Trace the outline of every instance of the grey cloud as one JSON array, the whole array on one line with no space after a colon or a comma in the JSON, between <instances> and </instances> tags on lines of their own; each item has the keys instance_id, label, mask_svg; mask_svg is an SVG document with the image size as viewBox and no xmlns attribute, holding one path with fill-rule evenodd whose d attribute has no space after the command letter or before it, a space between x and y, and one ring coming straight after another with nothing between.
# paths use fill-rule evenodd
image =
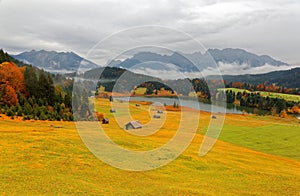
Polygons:
<instances>
[{"instance_id":1,"label":"grey cloud","mask_svg":"<svg viewBox=\"0 0 300 196\"><path fill-rule=\"evenodd\" d=\"M293 63L300 63L299 50L299 39L300 29L299 25L300 21L300 2L291 0L268 0L264 1L254 0L239 1L235 0L193 0L185 1L181 0L151 1L142 0L138 1L123 0L125 1L87 0L83 1L77 0L69 0L63 1L51 0L1 0L0 5L0 21L1 25L0 36L1 47L13 53L34 49L42 49L64 51L71 50L83 56L99 41L113 33L131 27L145 25L159 25L174 28L188 33L203 43L207 48L214 47L220 48L235 47L246 49L256 53L267 54L285 61Z\"/></svg>"}]
</instances>

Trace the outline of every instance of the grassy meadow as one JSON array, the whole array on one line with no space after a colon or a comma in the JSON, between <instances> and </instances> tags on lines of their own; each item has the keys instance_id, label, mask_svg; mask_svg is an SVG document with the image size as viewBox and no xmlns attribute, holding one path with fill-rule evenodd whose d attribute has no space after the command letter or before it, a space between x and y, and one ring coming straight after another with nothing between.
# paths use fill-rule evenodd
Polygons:
<instances>
[{"instance_id":1,"label":"grassy meadow","mask_svg":"<svg viewBox=\"0 0 300 196\"><path fill-rule=\"evenodd\" d=\"M189 147L176 160L165 166L151 171L139 172L124 171L110 166L95 157L83 143L76 129L74 122L12 120L4 116L0 117L0 194L10 195L63 194L120 195L296 195L300 193L300 125L297 119L249 115L227 115L224 126L219 139L211 151L203 157L198 156L199 148L211 118L209 113L201 112L197 133ZM97 99L95 103L96 110L110 119L110 124L101 126L113 141L125 148L136 150L149 150L161 146L174 136L182 113L174 111L168 111L163 118L153 122L154 126L162 126L160 130L151 136L145 137L134 136L126 132L118 124L109 110L111 106L109 101L105 99ZM140 120L142 124L146 124L151 121L151 106L142 103L139 108L130 103L129 109L133 119ZM116 103L118 117L122 123L127 120L125 103ZM184 110L188 114L196 111L190 110Z\"/></svg>"},{"instance_id":2,"label":"grassy meadow","mask_svg":"<svg viewBox=\"0 0 300 196\"><path fill-rule=\"evenodd\" d=\"M248 90L235 88L223 88L218 90L231 90L236 93L241 92L242 94L245 90L246 93L260 93L260 95L264 97L277 98L283 99L287 101L289 101L300 102L300 97L299 95L289 94L280 93L272 92L256 91L252 92Z\"/></svg>"}]
</instances>

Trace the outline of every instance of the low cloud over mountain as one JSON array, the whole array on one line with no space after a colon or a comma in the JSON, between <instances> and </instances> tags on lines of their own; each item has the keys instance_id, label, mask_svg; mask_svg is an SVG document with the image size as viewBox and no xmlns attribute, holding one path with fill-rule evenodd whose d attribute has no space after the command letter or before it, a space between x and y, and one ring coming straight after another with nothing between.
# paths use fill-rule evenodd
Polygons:
<instances>
[{"instance_id":1,"label":"low cloud over mountain","mask_svg":"<svg viewBox=\"0 0 300 196\"><path fill-rule=\"evenodd\" d=\"M109 66L125 68L138 73L164 77L165 78L199 77L201 75L228 74L238 75L239 74L248 74L265 73L277 70L285 70L291 68L287 63L273 59L272 57L265 55L260 56L241 49L234 49L228 48L223 50L215 49L209 49L204 53L196 52L192 54L181 54L176 52L170 55L163 55L150 52L139 52L131 57L117 63L114 60Z\"/></svg>"},{"instance_id":2,"label":"low cloud over mountain","mask_svg":"<svg viewBox=\"0 0 300 196\"><path fill-rule=\"evenodd\" d=\"M177 78L194 77L219 74L219 75L228 74L234 75L245 74L267 73L276 70L286 70L292 68L286 63L272 58L272 57L265 55L260 56L241 49L234 49L228 48L223 50L215 49L209 49L204 53L197 52L190 54L183 54L176 52L167 55L148 51L140 51L125 59L116 59L111 61L107 66L127 69L137 73L139 73L167 79ZM79 68L81 72L103 66L104 65L97 65L90 61L83 58L72 52L59 52L42 50L38 51L32 50L32 51L14 55L15 58L22 61L44 69L51 72L76 72Z\"/></svg>"}]
</instances>

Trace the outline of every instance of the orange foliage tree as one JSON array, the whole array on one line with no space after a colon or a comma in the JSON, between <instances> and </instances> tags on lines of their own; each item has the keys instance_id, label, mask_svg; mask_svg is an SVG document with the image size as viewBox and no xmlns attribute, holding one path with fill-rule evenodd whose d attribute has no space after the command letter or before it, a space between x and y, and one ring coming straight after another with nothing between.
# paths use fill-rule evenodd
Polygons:
<instances>
[{"instance_id":1,"label":"orange foliage tree","mask_svg":"<svg viewBox=\"0 0 300 196\"><path fill-rule=\"evenodd\" d=\"M288 116L286 110L282 110L280 114L280 117L285 118Z\"/></svg>"},{"instance_id":2,"label":"orange foliage tree","mask_svg":"<svg viewBox=\"0 0 300 196\"><path fill-rule=\"evenodd\" d=\"M2 102L2 104L6 104L10 106L12 105L16 105L18 102L16 91L21 93L24 94L26 93L26 89L24 79L22 72L14 63L10 62L5 62L1 64L0 65L0 102Z\"/></svg>"},{"instance_id":3,"label":"orange foliage tree","mask_svg":"<svg viewBox=\"0 0 300 196\"><path fill-rule=\"evenodd\" d=\"M241 82L234 82L233 84L232 82L232 87L235 88L242 88L243 87L243 83Z\"/></svg>"},{"instance_id":4,"label":"orange foliage tree","mask_svg":"<svg viewBox=\"0 0 300 196\"><path fill-rule=\"evenodd\" d=\"M298 106L296 104L294 107L293 105L292 112L296 114L300 113L300 110Z\"/></svg>"},{"instance_id":5,"label":"orange foliage tree","mask_svg":"<svg viewBox=\"0 0 300 196\"><path fill-rule=\"evenodd\" d=\"M14 88L16 92L25 93L26 91L24 79L24 77L21 70L13 63L11 62L5 62L1 64L0 65L0 83L9 85L13 88Z\"/></svg>"},{"instance_id":6,"label":"orange foliage tree","mask_svg":"<svg viewBox=\"0 0 300 196\"><path fill-rule=\"evenodd\" d=\"M258 89L256 90L263 91L265 90L265 88L264 84L259 84L259 86L258 84L256 88Z\"/></svg>"},{"instance_id":7,"label":"orange foliage tree","mask_svg":"<svg viewBox=\"0 0 300 196\"><path fill-rule=\"evenodd\" d=\"M16 91L9 85L3 84L1 85L0 86L0 104L3 105L7 105L9 106L16 105L18 102Z\"/></svg>"}]
</instances>

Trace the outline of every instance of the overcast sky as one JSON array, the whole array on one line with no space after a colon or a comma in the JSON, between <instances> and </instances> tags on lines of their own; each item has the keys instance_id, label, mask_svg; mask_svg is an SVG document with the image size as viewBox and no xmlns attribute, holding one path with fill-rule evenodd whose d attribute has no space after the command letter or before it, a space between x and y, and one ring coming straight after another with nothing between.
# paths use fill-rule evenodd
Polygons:
<instances>
[{"instance_id":1,"label":"overcast sky","mask_svg":"<svg viewBox=\"0 0 300 196\"><path fill-rule=\"evenodd\" d=\"M199 41L207 48L241 48L257 54L267 54L278 60L293 64L300 64L300 0L247 0L243 1L227 0L153 0L149 1L139 0L63 0L0 0L0 47L13 54L34 49L40 49L60 51L73 51L85 57L89 49L105 37L128 28L144 25L160 25L184 31Z\"/></svg>"}]
</instances>

